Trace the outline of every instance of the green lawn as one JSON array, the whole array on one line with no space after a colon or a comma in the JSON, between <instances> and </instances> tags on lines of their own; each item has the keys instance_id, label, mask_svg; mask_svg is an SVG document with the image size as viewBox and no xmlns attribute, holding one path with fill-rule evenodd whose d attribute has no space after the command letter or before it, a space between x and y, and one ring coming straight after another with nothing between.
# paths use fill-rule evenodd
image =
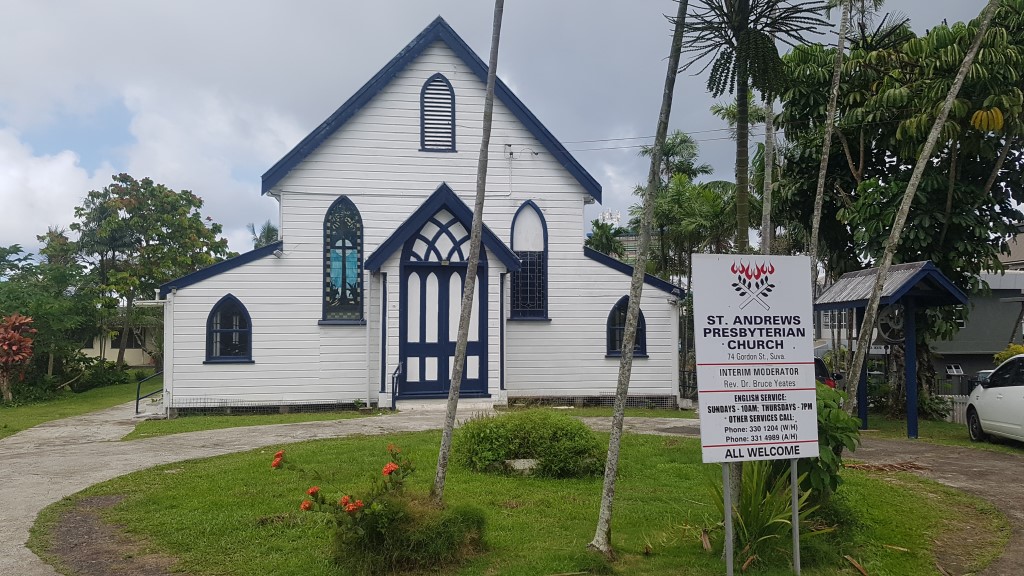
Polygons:
<instances>
[{"instance_id":1,"label":"green lawn","mask_svg":"<svg viewBox=\"0 0 1024 576\"><path fill-rule=\"evenodd\" d=\"M57 398L41 402L15 406L0 406L0 439L36 425L53 420L80 415L136 400L137 381L126 384L97 388L80 393L66 392ZM162 389L162 377L157 377L143 384L142 394Z\"/></svg>"},{"instance_id":2,"label":"green lawn","mask_svg":"<svg viewBox=\"0 0 1024 576\"><path fill-rule=\"evenodd\" d=\"M188 432L248 426L295 423L304 422L349 419L365 415L351 409L351 411L309 412L282 414L206 415L189 415L166 420L149 420L140 422L132 432L125 436L122 440L130 440Z\"/></svg>"},{"instance_id":3,"label":"green lawn","mask_svg":"<svg viewBox=\"0 0 1024 576\"><path fill-rule=\"evenodd\" d=\"M919 440L937 444L965 447L1020 455L1024 455L1024 444L1008 440L1000 440L996 439L985 442L971 442L966 425L958 424L942 421L934 421L919 419ZM906 421L901 419L895 419L876 414L869 414L869 431L861 431L864 437L874 437L906 439Z\"/></svg>"},{"instance_id":4,"label":"green lawn","mask_svg":"<svg viewBox=\"0 0 1024 576\"><path fill-rule=\"evenodd\" d=\"M329 556L330 524L324 516L298 511L307 486L317 484L329 498L345 493L364 494L385 459L384 446L394 441L420 468L410 479L410 489L426 492L433 477L439 432L309 442L285 446L287 462L303 467L272 470L268 464L278 447L157 467L100 484L51 506L40 515L30 541L33 551L47 558L51 526L78 497L115 493L126 496L107 516L154 548L179 558L177 569L197 576L217 574L323 576L334 573ZM835 532L804 539L802 556L804 575L856 574L844 555L860 561L869 574L932 575L943 554L951 554L974 572L1000 553L1009 535L1006 519L983 501L907 474L885 474L847 470L843 486L820 517L821 525L836 526ZM722 533L712 499L711 484L721 479L719 466L701 464L698 440L628 435L623 440L613 531L617 554L615 574L720 576L725 570L721 557ZM455 468L449 471L446 495L450 504L472 503L486 512L488 551L444 573L466 575L590 574L596 562L584 549L593 535L601 489L601 479L553 480L486 475ZM757 562L747 574L790 575L787 537L773 565ZM710 529L714 550L706 553L697 539L702 529Z\"/></svg>"}]
</instances>

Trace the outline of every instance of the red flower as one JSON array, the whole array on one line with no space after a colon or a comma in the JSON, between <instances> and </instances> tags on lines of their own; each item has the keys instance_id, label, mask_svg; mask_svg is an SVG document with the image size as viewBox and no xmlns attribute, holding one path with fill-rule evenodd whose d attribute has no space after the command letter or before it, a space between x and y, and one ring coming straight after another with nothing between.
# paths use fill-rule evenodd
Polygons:
<instances>
[{"instance_id":1,"label":"red flower","mask_svg":"<svg viewBox=\"0 0 1024 576\"><path fill-rule=\"evenodd\" d=\"M279 459L283 458L284 454L284 450L280 450L276 452L274 456L275 459Z\"/></svg>"},{"instance_id":2,"label":"red flower","mask_svg":"<svg viewBox=\"0 0 1024 576\"><path fill-rule=\"evenodd\" d=\"M362 508L363 506L363 502L360 500L356 500L355 504L358 508Z\"/></svg>"},{"instance_id":3,"label":"red flower","mask_svg":"<svg viewBox=\"0 0 1024 576\"><path fill-rule=\"evenodd\" d=\"M320 490L321 489L317 486L312 486L314 487L311 487L307 490L307 494L311 496L316 496Z\"/></svg>"},{"instance_id":4,"label":"red flower","mask_svg":"<svg viewBox=\"0 0 1024 576\"><path fill-rule=\"evenodd\" d=\"M340 499L339 504L344 507L348 505L350 501L350 498L347 494Z\"/></svg>"},{"instance_id":5,"label":"red flower","mask_svg":"<svg viewBox=\"0 0 1024 576\"><path fill-rule=\"evenodd\" d=\"M386 448L387 452L392 454L396 454L400 453L400 449L393 444L394 443L389 443Z\"/></svg>"},{"instance_id":6,"label":"red flower","mask_svg":"<svg viewBox=\"0 0 1024 576\"><path fill-rule=\"evenodd\" d=\"M349 503L345 508L345 511L351 514L360 510L363 506L362 500L357 500L353 503Z\"/></svg>"},{"instance_id":7,"label":"red flower","mask_svg":"<svg viewBox=\"0 0 1024 576\"><path fill-rule=\"evenodd\" d=\"M393 462L389 462L389 463L385 465L381 473L386 476L390 476L394 472L399 469L399 466Z\"/></svg>"},{"instance_id":8,"label":"red flower","mask_svg":"<svg viewBox=\"0 0 1024 576\"><path fill-rule=\"evenodd\" d=\"M280 467L282 462L282 458L275 458L271 464L271 467L276 469Z\"/></svg>"},{"instance_id":9,"label":"red flower","mask_svg":"<svg viewBox=\"0 0 1024 576\"><path fill-rule=\"evenodd\" d=\"M304 500L301 504L300 506L300 510L304 511L308 511L312 509L313 504L312 502L308 500Z\"/></svg>"}]
</instances>

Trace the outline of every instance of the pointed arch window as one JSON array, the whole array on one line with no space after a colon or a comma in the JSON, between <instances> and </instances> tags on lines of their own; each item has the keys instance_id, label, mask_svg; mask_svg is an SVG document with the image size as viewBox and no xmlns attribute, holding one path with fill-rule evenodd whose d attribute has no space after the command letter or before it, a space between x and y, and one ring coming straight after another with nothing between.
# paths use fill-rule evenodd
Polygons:
<instances>
[{"instance_id":1,"label":"pointed arch window","mask_svg":"<svg viewBox=\"0 0 1024 576\"><path fill-rule=\"evenodd\" d=\"M322 323L363 323L363 228L360 213L352 201L345 196L340 196L329 208L324 220L323 293L323 312Z\"/></svg>"},{"instance_id":2,"label":"pointed arch window","mask_svg":"<svg viewBox=\"0 0 1024 576\"><path fill-rule=\"evenodd\" d=\"M245 306L232 294L227 294L216 303L208 316L206 336L206 363L252 363L252 328L251 319Z\"/></svg>"},{"instance_id":3,"label":"pointed arch window","mask_svg":"<svg viewBox=\"0 0 1024 576\"><path fill-rule=\"evenodd\" d=\"M456 152L455 141L455 97L452 85L443 74L436 73L427 80L422 87L420 100L421 108L421 151L440 152Z\"/></svg>"},{"instance_id":4,"label":"pointed arch window","mask_svg":"<svg viewBox=\"0 0 1024 576\"><path fill-rule=\"evenodd\" d=\"M517 211L512 222L512 249L521 262L521 267L519 271L511 273L510 308L510 319L533 319L544 320L548 319L548 304L547 273L548 261L546 221L540 208L532 201L527 201Z\"/></svg>"},{"instance_id":5,"label":"pointed arch window","mask_svg":"<svg viewBox=\"0 0 1024 576\"><path fill-rule=\"evenodd\" d=\"M619 299L609 314L607 322L607 356L612 357L621 356L623 342L626 323L626 319L630 296L626 295ZM646 339L646 324L642 310L639 310L639 316L634 348L634 357L647 358Z\"/></svg>"}]
</instances>

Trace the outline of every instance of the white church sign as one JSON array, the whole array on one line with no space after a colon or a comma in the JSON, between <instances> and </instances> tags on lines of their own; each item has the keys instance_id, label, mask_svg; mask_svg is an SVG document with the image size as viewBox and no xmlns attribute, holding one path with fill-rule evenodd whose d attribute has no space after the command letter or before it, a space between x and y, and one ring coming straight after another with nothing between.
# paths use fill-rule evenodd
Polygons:
<instances>
[{"instance_id":1,"label":"white church sign","mask_svg":"<svg viewBox=\"0 0 1024 576\"><path fill-rule=\"evenodd\" d=\"M696 359L701 427L702 455L704 463L815 457L818 453L810 264L807 257L742 255L693 255L693 282Z\"/></svg>"}]
</instances>

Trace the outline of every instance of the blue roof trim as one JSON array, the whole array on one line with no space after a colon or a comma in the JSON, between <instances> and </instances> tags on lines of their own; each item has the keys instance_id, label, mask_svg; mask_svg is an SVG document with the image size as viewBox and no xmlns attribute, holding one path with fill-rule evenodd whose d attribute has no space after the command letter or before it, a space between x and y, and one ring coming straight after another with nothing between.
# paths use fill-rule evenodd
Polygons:
<instances>
[{"instance_id":1,"label":"blue roof trim","mask_svg":"<svg viewBox=\"0 0 1024 576\"><path fill-rule=\"evenodd\" d=\"M631 277L635 268L612 257L585 246L583 249L585 256ZM685 295L684 289L654 276L644 273L644 279L645 283L658 289L681 298Z\"/></svg>"},{"instance_id":2,"label":"blue roof trim","mask_svg":"<svg viewBox=\"0 0 1024 576\"><path fill-rule=\"evenodd\" d=\"M242 254L233 258L222 261L187 275L170 281L161 285L159 294L162 299L173 289L180 289L191 285L267 256L272 255L274 251L282 249L284 241L278 241L265 246Z\"/></svg>"},{"instance_id":3,"label":"blue roof trim","mask_svg":"<svg viewBox=\"0 0 1024 576\"><path fill-rule=\"evenodd\" d=\"M428 46L438 40L443 41L469 68L482 82L486 82L488 67L440 15L368 82L326 120L264 174L262 178L262 193L267 193L290 171L361 109ZM602 187L510 90L499 78L496 82L495 95L565 169L577 179L587 193L600 203L602 199Z\"/></svg>"},{"instance_id":4,"label":"blue roof trim","mask_svg":"<svg viewBox=\"0 0 1024 576\"><path fill-rule=\"evenodd\" d=\"M397 251L401 250L406 241L420 230L427 221L442 208L446 209L462 223L467 230L471 230L473 215L472 211L451 189L446 183L442 183L433 194L402 223L365 261L364 268L373 272L378 271L388 258ZM483 246L500 260L511 273L520 270L520 261L512 250L484 224L482 240Z\"/></svg>"}]
</instances>

